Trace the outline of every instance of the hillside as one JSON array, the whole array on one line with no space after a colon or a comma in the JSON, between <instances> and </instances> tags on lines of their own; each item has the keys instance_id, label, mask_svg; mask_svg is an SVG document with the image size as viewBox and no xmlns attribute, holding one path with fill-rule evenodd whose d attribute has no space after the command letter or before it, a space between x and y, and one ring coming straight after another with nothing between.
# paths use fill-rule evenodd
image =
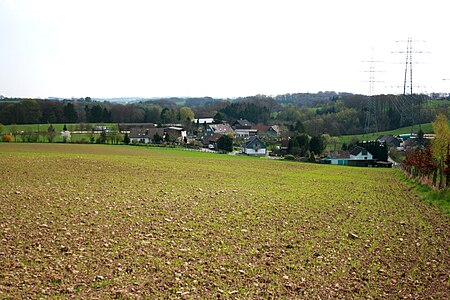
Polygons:
<instances>
[{"instance_id":1,"label":"hillside","mask_svg":"<svg viewBox=\"0 0 450 300\"><path fill-rule=\"evenodd\" d=\"M341 136L339 139L341 143L347 143L347 144L353 140L363 141L366 140L375 140L379 137L383 135L392 135L397 136L403 134L410 134L413 128L413 133L417 133L420 128L425 134L433 133L432 124L430 123L424 123L422 124L414 125L413 127L409 126L400 128L393 130L377 132L373 133L353 135ZM450 120L448 123L450 127Z\"/></svg>"},{"instance_id":2,"label":"hillside","mask_svg":"<svg viewBox=\"0 0 450 300\"><path fill-rule=\"evenodd\" d=\"M199 118L213 118L230 123L240 119L245 119L256 124L272 125L276 124L288 129L294 127L300 128L310 136L317 136L324 133L335 136L360 134L376 127L381 132L432 121L438 113L450 114L449 100L445 98L433 98L428 95L376 95L371 97L346 93L320 92L318 93L297 93L274 96L258 95L233 99L214 99L210 97L146 99L128 103L119 103L112 101L96 101L88 97L81 99L50 100L44 99L3 99L0 103L0 123L4 125L19 124L39 124L143 123L166 124L189 124L188 120Z\"/></svg>"}]
</instances>

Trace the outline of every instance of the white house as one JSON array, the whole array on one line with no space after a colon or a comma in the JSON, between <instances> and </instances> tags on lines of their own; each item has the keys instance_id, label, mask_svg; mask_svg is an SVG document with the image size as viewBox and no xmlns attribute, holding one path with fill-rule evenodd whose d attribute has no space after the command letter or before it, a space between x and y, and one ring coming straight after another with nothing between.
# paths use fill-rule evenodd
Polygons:
<instances>
[{"instance_id":1,"label":"white house","mask_svg":"<svg viewBox=\"0 0 450 300\"><path fill-rule=\"evenodd\" d=\"M351 161L352 160L371 160L373 159L373 155L364 148L359 146L354 146L349 152Z\"/></svg>"},{"instance_id":2,"label":"white house","mask_svg":"<svg viewBox=\"0 0 450 300\"><path fill-rule=\"evenodd\" d=\"M213 124L214 122L214 118L197 118L199 119L195 119L191 122L201 125L206 124Z\"/></svg>"},{"instance_id":3,"label":"white house","mask_svg":"<svg viewBox=\"0 0 450 300\"><path fill-rule=\"evenodd\" d=\"M132 143L153 143L155 135L160 135L161 139L165 137L165 132L163 128L131 128L129 136L131 144Z\"/></svg>"},{"instance_id":4,"label":"white house","mask_svg":"<svg viewBox=\"0 0 450 300\"><path fill-rule=\"evenodd\" d=\"M245 142L243 150L243 153L254 156L265 156L267 152L266 146L264 144L257 136L252 136Z\"/></svg>"},{"instance_id":5,"label":"white house","mask_svg":"<svg viewBox=\"0 0 450 300\"><path fill-rule=\"evenodd\" d=\"M373 165L374 161L373 159L373 155L364 148L359 146L355 146L349 151L343 151L341 150L330 152L328 158L322 160L323 163L327 163L335 165L340 165L359 166L366 167L370 165Z\"/></svg>"},{"instance_id":6,"label":"white house","mask_svg":"<svg viewBox=\"0 0 450 300\"><path fill-rule=\"evenodd\" d=\"M347 165L347 161L350 159L350 155L348 151L336 150L331 152L330 152L327 159L323 160L325 161L329 161L330 164L335 165Z\"/></svg>"},{"instance_id":7,"label":"white house","mask_svg":"<svg viewBox=\"0 0 450 300\"><path fill-rule=\"evenodd\" d=\"M236 137L244 137L255 136L257 133L257 129L240 129L236 128L234 130Z\"/></svg>"}]
</instances>

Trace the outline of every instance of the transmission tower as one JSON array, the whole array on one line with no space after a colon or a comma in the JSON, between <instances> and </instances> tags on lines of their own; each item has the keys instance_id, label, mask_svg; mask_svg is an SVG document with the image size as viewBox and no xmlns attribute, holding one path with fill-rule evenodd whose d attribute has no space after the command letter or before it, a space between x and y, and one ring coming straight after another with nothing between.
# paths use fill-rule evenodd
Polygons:
<instances>
[{"instance_id":1,"label":"transmission tower","mask_svg":"<svg viewBox=\"0 0 450 300\"><path fill-rule=\"evenodd\" d=\"M368 71L364 71L369 73L369 77L368 81L369 85L368 100L368 105L366 113L366 118L364 128L364 135L372 132L377 132L378 130L377 113L377 109L376 102L374 98L375 84L382 81L375 80L375 74L380 71L375 68L375 63L380 63L383 61L378 61L374 59L374 52L372 47L371 59L367 61L362 61L368 63L369 63L369 67Z\"/></svg>"},{"instance_id":2,"label":"transmission tower","mask_svg":"<svg viewBox=\"0 0 450 300\"><path fill-rule=\"evenodd\" d=\"M396 109L400 115L400 124L403 125L410 123L411 125L411 133L413 130L414 122L420 122L420 115L422 101L422 97L415 97L413 91L413 87L421 87L413 84L413 66L419 62L413 61L413 54L418 54L425 53L424 51L420 51L413 49L413 42L423 42L425 41L414 40L409 36L406 41L396 41L402 43L406 43L406 50L402 51L392 52L395 53L405 54L404 67L403 86L403 97L397 98L394 99L394 105Z\"/></svg>"},{"instance_id":3,"label":"transmission tower","mask_svg":"<svg viewBox=\"0 0 450 300\"><path fill-rule=\"evenodd\" d=\"M406 54L405 66L404 75L403 91L403 95L406 95L407 91L407 88L409 88L409 94L413 96L413 52L414 54L421 53L425 53L422 51L413 50L413 40L410 36L406 41L402 41L407 43L406 44L406 51L400 51L397 53L401 53ZM409 75L409 81L408 78L408 73ZM414 42L418 42L419 41L414 41ZM417 63L416 61L415 64Z\"/></svg>"}]
</instances>

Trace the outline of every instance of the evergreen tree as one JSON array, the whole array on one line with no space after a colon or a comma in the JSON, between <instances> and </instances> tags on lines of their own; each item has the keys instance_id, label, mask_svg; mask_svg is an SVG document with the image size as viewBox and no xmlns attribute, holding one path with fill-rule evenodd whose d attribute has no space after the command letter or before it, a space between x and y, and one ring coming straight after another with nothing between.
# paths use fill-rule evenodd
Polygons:
<instances>
[{"instance_id":1,"label":"evergreen tree","mask_svg":"<svg viewBox=\"0 0 450 300\"><path fill-rule=\"evenodd\" d=\"M303 157L305 157L309 148L310 139L308 135L306 134L302 134L297 137L299 148L300 146L301 151L300 155Z\"/></svg>"},{"instance_id":2,"label":"evergreen tree","mask_svg":"<svg viewBox=\"0 0 450 300\"><path fill-rule=\"evenodd\" d=\"M297 156L299 156L301 152L298 142L297 138L295 137L291 138L290 138L288 142L288 148L287 152L292 155Z\"/></svg>"},{"instance_id":3,"label":"evergreen tree","mask_svg":"<svg viewBox=\"0 0 450 300\"><path fill-rule=\"evenodd\" d=\"M288 148L288 153L297 156L305 157L306 156L309 149L309 136L306 134L300 134L289 139Z\"/></svg>"},{"instance_id":4,"label":"evergreen tree","mask_svg":"<svg viewBox=\"0 0 450 300\"><path fill-rule=\"evenodd\" d=\"M324 149L324 145L323 140L321 137L315 136L313 137L312 137L309 143L309 150L315 154L320 156L320 155Z\"/></svg>"},{"instance_id":5,"label":"evergreen tree","mask_svg":"<svg viewBox=\"0 0 450 300\"><path fill-rule=\"evenodd\" d=\"M128 133L129 132L126 132L124 138L124 144L128 145L130 143L130 139Z\"/></svg>"},{"instance_id":6,"label":"evergreen tree","mask_svg":"<svg viewBox=\"0 0 450 300\"><path fill-rule=\"evenodd\" d=\"M153 137L153 142L157 144L161 143L162 139L163 141L163 137L162 137L157 133L155 133Z\"/></svg>"},{"instance_id":7,"label":"evergreen tree","mask_svg":"<svg viewBox=\"0 0 450 300\"><path fill-rule=\"evenodd\" d=\"M90 111L90 118L89 122L95 123L99 123L103 122L103 110L99 104L93 106Z\"/></svg>"},{"instance_id":8,"label":"evergreen tree","mask_svg":"<svg viewBox=\"0 0 450 300\"><path fill-rule=\"evenodd\" d=\"M223 115L219 112L218 112L214 115L213 120L214 124L219 124L223 123L224 119Z\"/></svg>"},{"instance_id":9,"label":"evergreen tree","mask_svg":"<svg viewBox=\"0 0 450 300\"><path fill-rule=\"evenodd\" d=\"M298 132L299 133L304 133L305 131L305 129L303 123L299 120L297 121L296 122L294 127L294 131Z\"/></svg>"},{"instance_id":10,"label":"evergreen tree","mask_svg":"<svg viewBox=\"0 0 450 300\"><path fill-rule=\"evenodd\" d=\"M217 143L218 149L228 152L232 152L233 150L233 137L228 135L223 135L218 139Z\"/></svg>"},{"instance_id":11,"label":"evergreen tree","mask_svg":"<svg viewBox=\"0 0 450 300\"><path fill-rule=\"evenodd\" d=\"M63 110L65 122L70 123L76 123L78 120L78 116L77 112L76 112L73 104L71 103L66 103L68 104L64 106Z\"/></svg>"},{"instance_id":12,"label":"evergreen tree","mask_svg":"<svg viewBox=\"0 0 450 300\"><path fill-rule=\"evenodd\" d=\"M417 134L417 143L420 148L423 149L427 142L427 141L424 137L424 133L422 129L420 129Z\"/></svg>"}]
</instances>

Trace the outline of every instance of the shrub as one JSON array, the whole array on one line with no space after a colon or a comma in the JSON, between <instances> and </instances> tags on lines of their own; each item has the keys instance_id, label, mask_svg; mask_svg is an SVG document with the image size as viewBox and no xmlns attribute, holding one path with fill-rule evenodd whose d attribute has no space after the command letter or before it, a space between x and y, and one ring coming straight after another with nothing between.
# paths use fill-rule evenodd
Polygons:
<instances>
[{"instance_id":1,"label":"shrub","mask_svg":"<svg viewBox=\"0 0 450 300\"><path fill-rule=\"evenodd\" d=\"M11 134L4 134L3 137L3 141L6 142L12 142L13 137L12 136Z\"/></svg>"}]
</instances>

